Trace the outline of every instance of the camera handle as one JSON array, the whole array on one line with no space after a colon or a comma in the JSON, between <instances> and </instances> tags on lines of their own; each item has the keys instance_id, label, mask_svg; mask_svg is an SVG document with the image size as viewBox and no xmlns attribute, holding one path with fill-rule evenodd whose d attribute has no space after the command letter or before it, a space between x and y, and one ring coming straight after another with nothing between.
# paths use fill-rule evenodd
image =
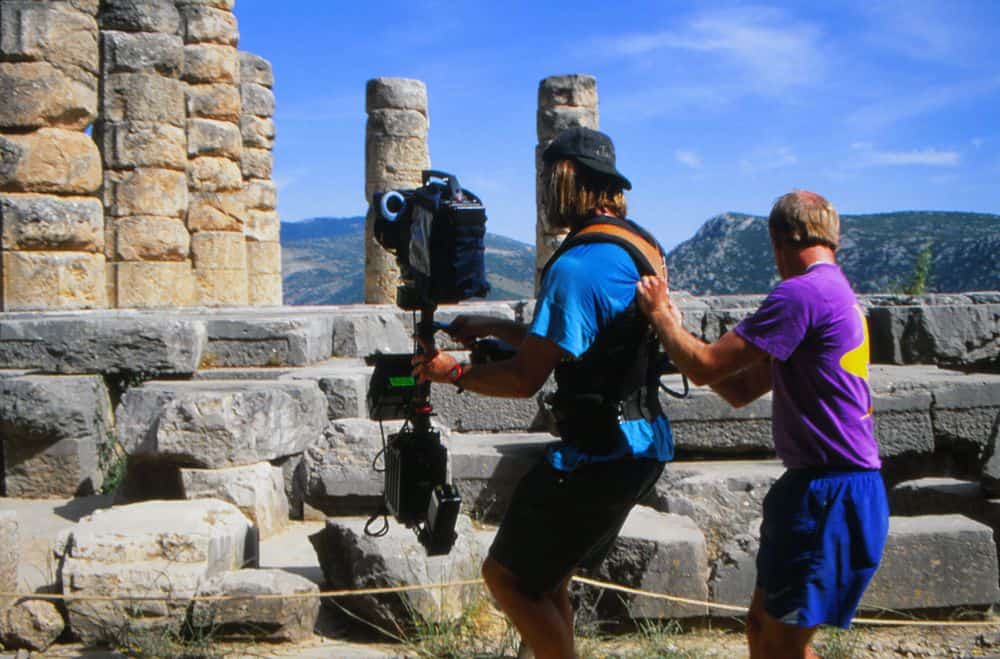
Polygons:
<instances>
[{"instance_id":1,"label":"camera handle","mask_svg":"<svg viewBox=\"0 0 1000 659\"><path fill-rule=\"evenodd\" d=\"M461 188L455 175L438 170L422 170L422 183L425 187L432 179L436 179L448 186L449 194L449 198L456 199L461 195Z\"/></svg>"}]
</instances>

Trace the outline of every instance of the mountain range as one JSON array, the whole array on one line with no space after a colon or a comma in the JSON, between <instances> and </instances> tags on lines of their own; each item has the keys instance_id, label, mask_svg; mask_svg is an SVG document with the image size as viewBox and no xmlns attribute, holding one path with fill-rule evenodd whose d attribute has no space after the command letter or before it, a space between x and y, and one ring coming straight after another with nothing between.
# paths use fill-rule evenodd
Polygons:
<instances>
[{"instance_id":1,"label":"mountain range","mask_svg":"<svg viewBox=\"0 0 1000 659\"><path fill-rule=\"evenodd\" d=\"M841 216L841 246L837 258L858 293L899 292L911 284L922 253L928 262L924 284L927 291L946 292L1000 289L1000 215L961 212L905 211L890 213ZM679 245L667 254L671 287L699 294L766 293L777 282L765 217L727 212L707 220L691 239ZM281 235L285 304L300 305L357 303L363 301L364 217L320 217L298 222L282 222ZM489 299L524 299L533 297L534 246L496 234L486 233L486 269L492 288Z\"/></svg>"}]
</instances>

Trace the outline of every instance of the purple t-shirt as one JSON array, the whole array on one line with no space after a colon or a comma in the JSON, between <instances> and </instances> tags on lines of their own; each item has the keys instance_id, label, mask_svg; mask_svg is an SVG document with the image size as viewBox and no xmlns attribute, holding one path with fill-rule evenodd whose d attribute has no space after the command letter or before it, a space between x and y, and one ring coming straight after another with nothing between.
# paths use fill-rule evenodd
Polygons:
<instances>
[{"instance_id":1,"label":"purple t-shirt","mask_svg":"<svg viewBox=\"0 0 1000 659\"><path fill-rule=\"evenodd\" d=\"M865 316L845 276L836 264L818 263L801 275L783 280L771 293L756 312L739 323L734 330L738 335L771 355L773 435L776 452L788 468L811 467L837 467L876 469L881 466L873 428L871 393L868 385L869 339Z\"/></svg>"}]
</instances>

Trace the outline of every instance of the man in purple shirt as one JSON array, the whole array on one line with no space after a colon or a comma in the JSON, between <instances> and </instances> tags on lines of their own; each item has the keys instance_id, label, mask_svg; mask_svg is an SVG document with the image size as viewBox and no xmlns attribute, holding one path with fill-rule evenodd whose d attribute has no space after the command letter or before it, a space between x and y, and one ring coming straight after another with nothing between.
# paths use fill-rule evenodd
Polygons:
<instances>
[{"instance_id":1,"label":"man in purple shirt","mask_svg":"<svg viewBox=\"0 0 1000 659\"><path fill-rule=\"evenodd\" d=\"M649 316L674 364L696 384L707 384L734 406L742 406L772 390L773 442L787 470L765 497L756 583L748 618L748 638L751 659L817 657L809 645L819 624L848 627L865 588L878 566L888 529L888 510L873 427L871 396L868 384L869 344L866 320L847 279L834 261L839 242L839 216L830 203L815 193L797 190L780 197L769 215L769 232L776 264L782 280L758 309L713 344L704 343L686 331L663 278L644 277L636 287L640 307Z\"/></svg>"}]
</instances>

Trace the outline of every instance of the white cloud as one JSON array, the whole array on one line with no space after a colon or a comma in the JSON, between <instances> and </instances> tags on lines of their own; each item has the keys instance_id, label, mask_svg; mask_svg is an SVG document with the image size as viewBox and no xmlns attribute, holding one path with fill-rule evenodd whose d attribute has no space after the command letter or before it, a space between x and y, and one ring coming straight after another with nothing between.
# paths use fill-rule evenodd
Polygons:
<instances>
[{"instance_id":1,"label":"white cloud","mask_svg":"<svg viewBox=\"0 0 1000 659\"><path fill-rule=\"evenodd\" d=\"M960 164L961 157L957 151L941 150L934 148L913 149L901 151L883 150L875 150L870 143L854 143L851 147L859 153L859 159L855 162L856 166L870 167L877 166L915 166L954 167Z\"/></svg>"},{"instance_id":2,"label":"white cloud","mask_svg":"<svg viewBox=\"0 0 1000 659\"><path fill-rule=\"evenodd\" d=\"M991 78L969 81L953 85L946 85L921 89L913 93L901 92L885 95L878 101L858 109L848 115L846 119L849 125L866 130L877 130L897 122L929 113L972 100L1000 89L1000 76Z\"/></svg>"},{"instance_id":3,"label":"white cloud","mask_svg":"<svg viewBox=\"0 0 1000 659\"><path fill-rule=\"evenodd\" d=\"M791 166L798 163L798 158L789 146L758 149L739 160L739 167L744 173L751 174L764 171L769 171Z\"/></svg>"},{"instance_id":4,"label":"white cloud","mask_svg":"<svg viewBox=\"0 0 1000 659\"><path fill-rule=\"evenodd\" d=\"M703 165L701 158L694 150L681 150L679 149L674 152L675 159L680 163L692 169L701 169Z\"/></svg>"}]
</instances>

